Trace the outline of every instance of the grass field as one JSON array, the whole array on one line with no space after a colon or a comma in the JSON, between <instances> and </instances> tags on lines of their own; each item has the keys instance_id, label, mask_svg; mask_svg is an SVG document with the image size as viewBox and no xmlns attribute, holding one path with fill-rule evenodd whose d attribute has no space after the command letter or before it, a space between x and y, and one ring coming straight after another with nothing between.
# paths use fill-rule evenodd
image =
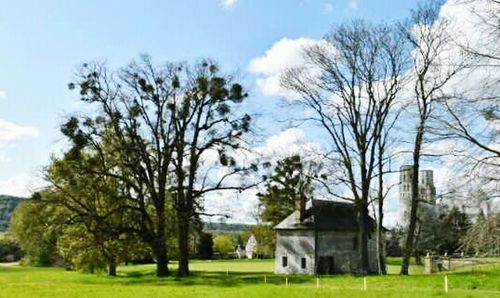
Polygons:
<instances>
[{"instance_id":1,"label":"grass field","mask_svg":"<svg viewBox=\"0 0 500 298\"><path fill-rule=\"evenodd\" d=\"M440 297L500 297L500 262L464 268L448 274L449 290L448 294L444 293L444 274L422 275L420 267L413 266L414 275L405 277L394 274L386 276L367 276L367 290L363 291L363 277L348 275L320 277L318 289L315 276L288 276L289 285L285 286L285 277L272 274L273 260L246 260L232 261L193 261L191 265L193 276L181 279L174 277L159 279L154 276L154 265L121 266L117 277L70 272L57 268L44 268L9 266L0 266L0 297L61 297L65 298L78 297L233 297L271 297L275 298L284 297L288 298L301 297ZM389 260L389 273L396 273L398 269L398 260ZM175 269L175 263L170 268Z\"/></svg>"}]
</instances>

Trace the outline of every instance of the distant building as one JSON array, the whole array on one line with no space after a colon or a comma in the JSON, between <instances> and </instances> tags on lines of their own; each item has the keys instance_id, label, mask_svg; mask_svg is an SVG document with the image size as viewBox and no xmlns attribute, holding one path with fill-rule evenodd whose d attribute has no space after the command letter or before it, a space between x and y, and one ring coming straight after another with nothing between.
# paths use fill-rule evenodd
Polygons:
<instances>
[{"instance_id":1,"label":"distant building","mask_svg":"<svg viewBox=\"0 0 500 298\"><path fill-rule=\"evenodd\" d=\"M358 228L354 204L320 200L311 200L308 205L304 204L275 227L277 237L276 244L275 272L282 274L331 274L349 272L362 272L359 251ZM368 250L370 271L377 272L377 261L375 229L375 222L370 216L368 219L369 229Z\"/></svg>"},{"instance_id":2,"label":"distant building","mask_svg":"<svg viewBox=\"0 0 500 298\"><path fill-rule=\"evenodd\" d=\"M252 234L249 238L246 244L245 249L245 254L248 259L253 259L257 253L258 243L254 235Z\"/></svg>"},{"instance_id":3,"label":"distant building","mask_svg":"<svg viewBox=\"0 0 500 298\"><path fill-rule=\"evenodd\" d=\"M417 214L421 214L421 217L429 216L435 213L436 197L436 191L433 179L433 170L423 170L419 172L419 205ZM402 221L404 226L406 226L409 219L411 204L411 194L412 196L411 183L413 174L411 165L403 165L400 169L400 198L402 206Z\"/></svg>"}]
</instances>

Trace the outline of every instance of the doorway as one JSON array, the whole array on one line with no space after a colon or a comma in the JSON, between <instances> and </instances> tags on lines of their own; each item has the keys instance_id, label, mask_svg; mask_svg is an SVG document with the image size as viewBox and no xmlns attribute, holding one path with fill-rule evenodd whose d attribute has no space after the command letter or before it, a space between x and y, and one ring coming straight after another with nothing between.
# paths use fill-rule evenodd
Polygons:
<instances>
[{"instance_id":1,"label":"doorway","mask_svg":"<svg viewBox=\"0 0 500 298\"><path fill-rule=\"evenodd\" d=\"M334 261L334 257L332 256L320 256L318 266L317 273L320 274L330 275L335 273Z\"/></svg>"}]
</instances>

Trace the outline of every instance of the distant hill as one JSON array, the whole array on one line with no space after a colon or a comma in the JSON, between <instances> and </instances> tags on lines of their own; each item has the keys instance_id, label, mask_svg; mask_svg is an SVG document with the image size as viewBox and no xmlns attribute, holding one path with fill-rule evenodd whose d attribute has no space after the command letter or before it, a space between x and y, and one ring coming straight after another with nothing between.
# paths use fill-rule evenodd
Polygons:
<instances>
[{"instance_id":1,"label":"distant hill","mask_svg":"<svg viewBox=\"0 0 500 298\"><path fill-rule=\"evenodd\" d=\"M20 202L24 201L24 198L6 195L0 195L0 232L6 231L9 225L10 219L14 210ZM220 233L243 232L248 231L253 225L234 223L206 222L204 225L204 230L207 232L216 233Z\"/></svg>"},{"instance_id":2,"label":"distant hill","mask_svg":"<svg viewBox=\"0 0 500 298\"><path fill-rule=\"evenodd\" d=\"M225 223L209 222L205 222L204 225L204 231L209 232L215 233L232 232L243 232L248 231L251 227L253 225L234 223Z\"/></svg>"},{"instance_id":3,"label":"distant hill","mask_svg":"<svg viewBox=\"0 0 500 298\"><path fill-rule=\"evenodd\" d=\"M5 231L6 231L9 225L10 219L15 208L16 208L18 204L24 200L23 198L13 196L5 195L0 195L0 232Z\"/></svg>"}]
</instances>

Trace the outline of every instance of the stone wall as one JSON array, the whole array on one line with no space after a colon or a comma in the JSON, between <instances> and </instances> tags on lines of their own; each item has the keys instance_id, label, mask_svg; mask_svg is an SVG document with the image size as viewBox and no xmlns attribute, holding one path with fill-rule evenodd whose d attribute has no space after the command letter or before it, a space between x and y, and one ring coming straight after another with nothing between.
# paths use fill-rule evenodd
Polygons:
<instances>
[{"instance_id":1,"label":"stone wall","mask_svg":"<svg viewBox=\"0 0 500 298\"><path fill-rule=\"evenodd\" d=\"M335 273L361 272L361 266L359 254L359 246L358 233L355 231L326 231L318 233L318 256L334 256ZM377 267L376 252L376 241L373 236L368 242L368 246L370 269L372 271L376 271Z\"/></svg>"},{"instance_id":2,"label":"stone wall","mask_svg":"<svg viewBox=\"0 0 500 298\"><path fill-rule=\"evenodd\" d=\"M282 274L315 274L315 235L314 231L308 230L281 230L277 232L275 264L275 273ZM286 258L286 265L282 262L284 262L283 258ZM305 269L302 265L305 260Z\"/></svg>"},{"instance_id":3,"label":"stone wall","mask_svg":"<svg viewBox=\"0 0 500 298\"><path fill-rule=\"evenodd\" d=\"M325 266L329 274L338 273L360 272L361 270L359 254L358 250L360 245L356 231L319 231L318 234L317 244L315 241L315 232L311 230L279 230L277 234L275 268L275 272L281 274L314 274L318 268L325 270ZM376 240L372 236L368 243L370 270L376 272L377 268L376 249ZM317 245L317 260L315 254L315 245ZM284 266L284 256L286 259L286 266ZM301 267L305 261L305 268ZM333 269L329 268L333 262ZM321 264L318 262L329 263L327 264Z\"/></svg>"}]
</instances>

